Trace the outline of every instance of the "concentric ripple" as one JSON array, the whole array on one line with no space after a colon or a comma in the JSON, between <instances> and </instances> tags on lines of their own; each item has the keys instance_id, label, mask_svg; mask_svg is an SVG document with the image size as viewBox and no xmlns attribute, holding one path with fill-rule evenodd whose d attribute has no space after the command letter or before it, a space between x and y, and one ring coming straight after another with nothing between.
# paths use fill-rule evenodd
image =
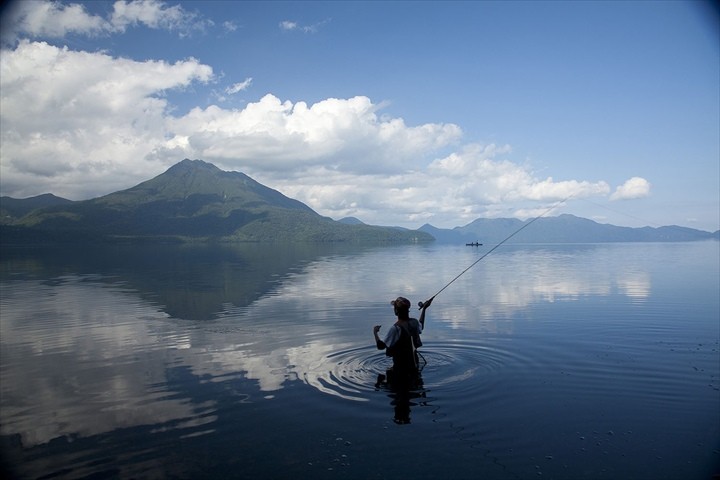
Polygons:
<instances>
[{"instance_id":1,"label":"concentric ripple","mask_svg":"<svg viewBox=\"0 0 720 480\"><path fill-rule=\"evenodd\" d=\"M478 396L480 392L492 390L488 388L506 368L517 368L518 364L527 363L529 360L512 352L483 344L466 342L435 342L419 350L421 371L424 388L441 388L454 394ZM368 401L377 388L376 384L379 374L384 374L392 364L392 360L372 347L360 347L333 352L325 357L322 363L311 372L306 372L302 377L306 383L325 393L349 400L358 401Z\"/></svg>"}]
</instances>

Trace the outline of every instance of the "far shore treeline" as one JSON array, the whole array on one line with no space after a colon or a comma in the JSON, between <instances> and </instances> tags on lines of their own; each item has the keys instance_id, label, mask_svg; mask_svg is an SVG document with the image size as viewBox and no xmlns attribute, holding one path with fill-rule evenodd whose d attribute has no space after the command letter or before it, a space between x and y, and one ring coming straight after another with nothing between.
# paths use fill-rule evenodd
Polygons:
<instances>
[{"instance_id":1,"label":"far shore treeline","mask_svg":"<svg viewBox=\"0 0 720 480\"><path fill-rule=\"evenodd\" d=\"M523 221L516 219L478 219L464 226L451 229L440 229L427 224L416 230L394 227L368 225L354 218L335 220L320 215L304 204L257 182L243 173L223 171L205 161L185 159L158 176L129 189L82 201L72 201L49 194L23 199L0 197L0 243L6 246L87 243L283 242L344 243L420 243L435 242L460 244L477 242L489 245L498 243L522 227ZM573 243L687 241L720 239L720 231L709 232L678 226L631 228L604 224L565 214L555 217L543 217L511 239L510 243Z\"/></svg>"}]
</instances>

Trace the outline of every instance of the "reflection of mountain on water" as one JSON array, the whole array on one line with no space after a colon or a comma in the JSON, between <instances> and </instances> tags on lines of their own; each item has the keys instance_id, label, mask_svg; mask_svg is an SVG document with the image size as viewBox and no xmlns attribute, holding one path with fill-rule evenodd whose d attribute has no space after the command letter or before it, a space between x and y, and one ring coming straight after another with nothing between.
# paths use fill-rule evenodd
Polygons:
<instances>
[{"instance_id":1,"label":"reflection of mountain on water","mask_svg":"<svg viewBox=\"0 0 720 480\"><path fill-rule=\"evenodd\" d=\"M17 279L18 272L33 278L61 278L67 275L94 275L95 280L123 285L136 291L146 301L160 305L163 311L175 318L202 320L214 318L229 305L242 308L251 304L276 288L287 275L301 270L304 266L320 257L361 250L359 246L304 244L270 245L253 244L238 245L164 245L31 249L4 249L0 273L0 279Z\"/></svg>"}]
</instances>

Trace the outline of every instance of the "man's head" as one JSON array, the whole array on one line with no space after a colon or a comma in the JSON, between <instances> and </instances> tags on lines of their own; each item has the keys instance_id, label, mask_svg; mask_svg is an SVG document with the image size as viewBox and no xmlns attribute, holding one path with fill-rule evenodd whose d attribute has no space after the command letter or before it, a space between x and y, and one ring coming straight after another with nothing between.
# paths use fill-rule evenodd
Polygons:
<instances>
[{"instance_id":1,"label":"man's head","mask_svg":"<svg viewBox=\"0 0 720 480\"><path fill-rule=\"evenodd\" d=\"M409 311L411 304L409 300L403 297L398 297L390 303L393 305L396 315L402 317L408 317Z\"/></svg>"}]
</instances>

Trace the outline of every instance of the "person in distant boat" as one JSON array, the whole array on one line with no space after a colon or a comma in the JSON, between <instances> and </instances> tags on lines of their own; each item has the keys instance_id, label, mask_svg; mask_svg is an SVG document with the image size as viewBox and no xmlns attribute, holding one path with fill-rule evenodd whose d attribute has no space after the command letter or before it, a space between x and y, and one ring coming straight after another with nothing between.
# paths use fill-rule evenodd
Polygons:
<instances>
[{"instance_id":1,"label":"person in distant boat","mask_svg":"<svg viewBox=\"0 0 720 480\"><path fill-rule=\"evenodd\" d=\"M393 358L393 368L387 372L394 376L418 373L418 359L417 348L423 345L420 336L424 327L426 310L432 304L432 298L421 306L420 319L410 318L409 312L411 304L409 300L403 297L399 297L391 302L397 319L382 341L379 336L380 325L373 326L373 332L377 348L386 351L386 355Z\"/></svg>"}]
</instances>

